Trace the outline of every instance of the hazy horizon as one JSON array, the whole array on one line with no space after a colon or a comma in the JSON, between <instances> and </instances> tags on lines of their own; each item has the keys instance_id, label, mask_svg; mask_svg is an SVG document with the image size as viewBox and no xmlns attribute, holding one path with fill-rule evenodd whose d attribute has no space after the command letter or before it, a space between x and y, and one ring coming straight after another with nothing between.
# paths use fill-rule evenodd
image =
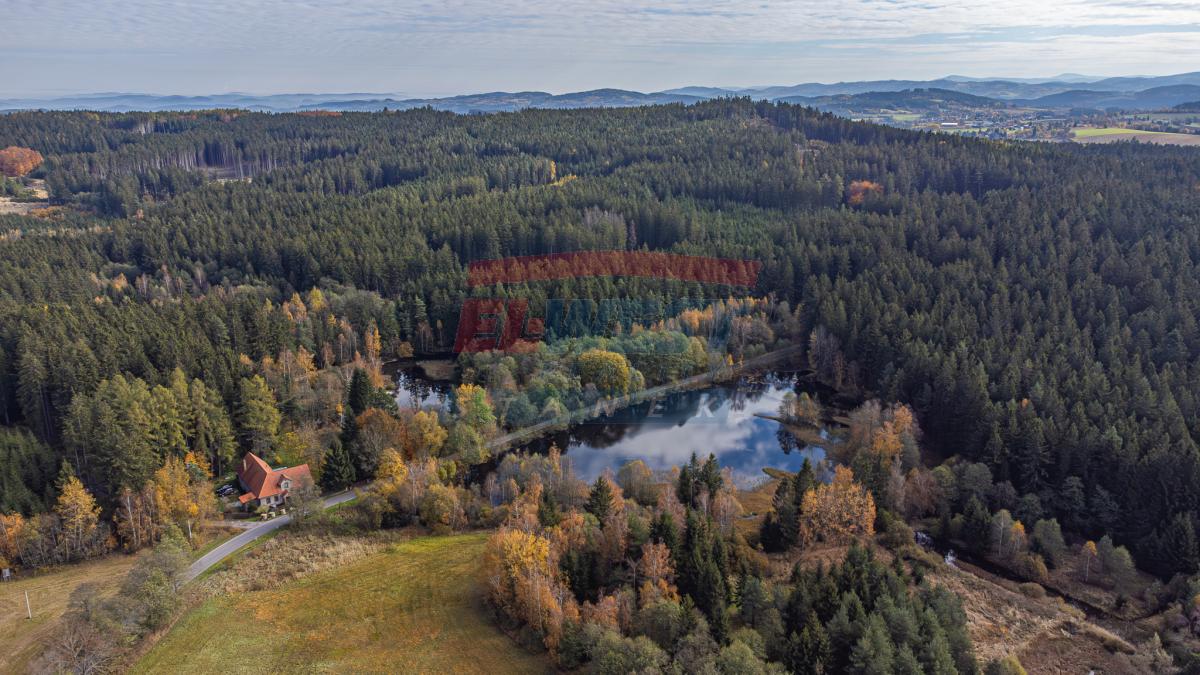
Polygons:
<instances>
[{"instance_id":1,"label":"hazy horizon","mask_svg":"<svg viewBox=\"0 0 1200 675\"><path fill-rule=\"evenodd\" d=\"M1039 78L1074 72L1096 77L1173 74L1195 69L1200 53L1200 11L1191 0L1068 0L1054 5L1028 0L981 5L963 0L857 0L835 3L801 0L774 3L725 0L679 0L637 5L616 0L487 3L476 0L392 3L387 0L261 1L212 0L201 5L178 0L48 0L5 7L6 41L0 48L0 59L11 66L0 86L0 97L45 97L100 92L129 92L184 96L246 91L257 95L342 92L395 94L404 97L445 96L492 91L545 91L556 93L612 87L647 92L690 86L746 87L802 83L894 79L927 80L945 76Z\"/></svg>"},{"instance_id":2,"label":"hazy horizon","mask_svg":"<svg viewBox=\"0 0 1200 675\"><path fill-rule=\"evenodd\" d=\"M0 98L67 98L87 96L128 95L196 97L242 95L255 97L312 95L317 96L367 96L418 98L440 98L500 92L542 92L558 95L592 90L613 89L653 93L690 87L707 87L740 91L751 91L758 88L804 84L835 84L848 82L897 80L904 81L929 81L958 77L980 80L1000 81L1027 80L1063 81L1059 77L1084 78L1090 81L1119 77L1126 78L1171 76L1200 71L1196 70L1165 70L1159 73L1140 72L1090 73L1056 73L1047 75L1009 76L1003 74L975 75L954 72L922 77L866 78L859 80L821 80L785 81L751 84L739 84L696 82L679 85L638 89L605 85L582 88L553 89L544 87L513 89L497 88L447 92L416 93L379 90L297 90L265 91L243 90L184 91L162 90L77 90L24 94L9 94L0 90Z\"/></svg>"}]
</instances>

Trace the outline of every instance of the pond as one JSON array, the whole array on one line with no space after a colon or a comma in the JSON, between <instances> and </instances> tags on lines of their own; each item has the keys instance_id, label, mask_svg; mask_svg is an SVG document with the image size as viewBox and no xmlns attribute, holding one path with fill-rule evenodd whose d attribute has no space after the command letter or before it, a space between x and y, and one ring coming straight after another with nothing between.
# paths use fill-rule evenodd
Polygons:
<instances>
[{"instance_id":1,"label":"pond","mask_svg":"<svg viewBox=\"0 0 1200 675\"><path fill-rule=\"evenodd\" d=\"M586 422L524 446L524 451L545 452L552 442L564 451L564 457L578 477L590 482L607 470L615 471L628 462L641 459L654 471L664 471L686 463L694 452L700 459L714 453L722 467L730 468L739 487L749 487L766 479L763 469L768 467L795 472L807 457L815 466L825 458L824 445L835 442L825 429L820 432L821 445L804 445L777 421L756 416L776 414L785 394L798 391L796 376L788 373L771 373L766 375L744 377L735 383L670 395L660 401L630 408L611 417Z\"/></svg>"},{"instance_id":2,"label":"pond","mask_svg":"<svg viewBox=\"0 0 1200 675\"><path fill-rule=\"evenodd\" d=\"M395 378L394 398L399 409L403 410L432 409L448 412L450 404L451 383L431 379L425 376L415 363L389 367L385 372L391 372Z\"/></svg>"}]
</instances>

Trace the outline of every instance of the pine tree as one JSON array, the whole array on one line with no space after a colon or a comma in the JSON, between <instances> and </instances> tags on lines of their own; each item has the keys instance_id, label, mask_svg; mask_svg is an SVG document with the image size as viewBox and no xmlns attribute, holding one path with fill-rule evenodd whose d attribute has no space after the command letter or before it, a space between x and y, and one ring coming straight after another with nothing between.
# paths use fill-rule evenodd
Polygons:
<instances>
[{"instance_id":1,"label":"pine tree","mask_svg":"<svg viewBox=\"0 0 1200 675\"><path fill-rule=\"evenodd\" d=\"M773 511L767 513L759 528L759 541L763 549L768 552L779 552L785 550L783 543L783 536L780 523L777 519L776 513Z\"/></svg>"},{"instance_id":2,"label":"pine tree","mask_svg":"<svg viewBox=\"0 0 1200 675\"><path fill-rule=\"evenodd\" d=\"M563 516L558 504L551 491L542 490L538 505L538 520L540 525L545 528L556 527L561 521Z\"/></svg>"}]
</instances>

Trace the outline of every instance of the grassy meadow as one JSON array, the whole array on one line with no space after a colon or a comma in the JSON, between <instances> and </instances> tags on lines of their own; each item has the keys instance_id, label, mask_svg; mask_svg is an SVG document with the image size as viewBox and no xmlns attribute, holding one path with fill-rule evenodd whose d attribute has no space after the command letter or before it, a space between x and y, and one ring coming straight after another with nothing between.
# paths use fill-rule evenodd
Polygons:
<instances>
[{"instance_id":1,"label":"grassy meadow","mask_svg":"<svg viewBox=\"0 0 1200 675\"><path fill-rule=\"evenodd\" d=\"M1082 128L1076 129L1072 132L1075 138L1091 138L1116 135L1137 135L1156 134L1162 132L1156 132L1136 129L1115 127L1105 127L1103 128Z\"/></svg>"},{"instance_id":2,"label":"grassy meadow","mask_svg":"<svg viewBox=\"0 0 1200 675\"><path fill-rule=\"evenodd\" d=\"M1151 131L1126 128L1107 127L1103 128L1080 128L1072 131L1072 139L1081 143L1101 143L1131 140L1166 145L1200 145L1200 135Z\"/></svg>"},{"instance_id":3,"label":"grassy meadow","mask_svg":"<svg viewBox=\"0 0 1200 675\"><path fill-rule=\"evenodd\" d=\"M115 590L136 560L134 556L116 554L100 559L67 566L51 571L0 584L0 673L25 673L53 633L66 609L72 592L83 583L93 583L106 590ZM25 591L28 591L34 619L26 618Z\"/></svg>"},{"instance_id":4,"label":"grassy meadow","mask_svg":"<svg viewBox=\"0 0 1200 675\"><path fill-rule=\"evenodd\" d=\"M183 617L133 669L139 673L281 672L536 673L550 670L547 657L526 652L497 627L483 606L476 577L487 533L477 533L446 537L422 537L398 543L354 563L308 576L272 590L233 593L210 599Z\"/></svg>"}]
</instances>

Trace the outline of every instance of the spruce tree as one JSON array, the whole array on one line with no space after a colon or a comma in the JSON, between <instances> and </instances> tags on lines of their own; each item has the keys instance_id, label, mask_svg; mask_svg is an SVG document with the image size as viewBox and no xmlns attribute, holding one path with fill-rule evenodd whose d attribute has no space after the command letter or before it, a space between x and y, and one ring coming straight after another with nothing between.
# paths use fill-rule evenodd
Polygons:
<instances>
[{"instance_id":1,"label":"spruce tree","mask_svg":"<svg viewBox=\"0 0 1200 675\"><path fill-rule=\"evenodd\" d=\"M368 375L363 368L355 368L347 390L347 406L350 412L350 416L355 418L363 413L370 405L373 389Z\"/></svg>"},{"instance_id":2,"label":"spruce tree","mask_svg":"<svg viewBox=\"0 0 1200 675\"><path fill-rule=\"evenodd\" d=\"M793 633L790 639L785 664L791 672L801 675L819 675L823 673L831 672L831 645L828 635L816 614L811 611L800 633Z\"/></svg>"},{"instance_id":3,"label":"spruce tree","mask_svg":"<svg viewBox=\"0 0 1200 675\"><path fill-rule=\"evenodd\" d=\"M890 638L886 627L881 617L873 613L867 621L866 628L862 636L855 644L851 651L849 672L861 675L892 675L894 671L895 655L895 647Z\"/></svg>"},{"instance_id":4,"label":"spruce tree","mask_svg":"<svg viewBox=\"0 0 1200 675\"><path fill-rule=\"evenodd\" d=\"M322 487L329 491L339 491L344 489L356 480L356 471L352 460L344 445L336 439L326 452L322 468L321 481Z\"/></svg>"},{"instance_id":5,"label":"spruce tree","mask_svg":"<svg viewBox=\"0 0 1200 675\"><path fill-rule=\"evenodd\" d=\"M906 644L897 649L894 665L896 675L925 675L920 663L915 654L910 646Z\"/></svg>"},{"instance_id":6,"label":"spruce tree","mask_svg":"<svg viewBox=\"0 0 1200 675\"><path fill-rule=\"evenodd\" d=\"M792 484L792 493L796 508L797 513L799 514L804 495L809 491L813 489L817 486L815 474L810 461L806 456L803 461L802 466L793 479Z\"/></svg>"},{"instance_id":7,"label":"spruce tree","mask_svg":"<svg viewBox=\"0 0 1200 675\"><path fill-rule=\"evenodd\" d=\"M767 534L774 535L775 539L771 541L764 541L764 545L771 546L768 550L779 551L786 551L794 545L797 539L798 525L797 511L792 490L793 482L785 479L779 482L773 499L774 513L774 518L771 524L774 526L774 531Z\"/></svg>"},{"instance_id":8,"label":"spruce tree","mask_svg":"<svg viewBox=\"0 0 1200 675\"><path fill-rule=\"evenodd\" d=\"M237 421L241 438L246 447L256 454L261 456L275 444L281 421L281 416L277 408L274 395L263 378L258 376L241 380L240 395Z\"/></svg>"},{"instance_id":9,"label":"spruce tree","mask_svg":"<svg viewBox=\"0 0 1200 675\"><path fill-rule=\"evenodd\" d=\"M962 537L971 549L982 550L987 547L991 522L991 518L986 508L978 498L972 496L966 506L962 531Z\"/></svg>"},{"instance_id":10,"label":"spruce tree","mask_svg":"<svg viewBox=\"0 0 1200 675\"><path fill-rule=\"evenodd\" d=\"M650 540L656 543L662 543L668 546L674 556L677 556L680 544L678 527L674 519L670 514L663 512L652 522L650 530Z\"/></svg>"},{"instance_id":11,"label":"spruce tree","mask_svg":"<svg viewBox=\"0 0 1200 675\"><path fill-rule=\"evenodd\" d=\"M721 475L719 464L713 454L710 454L708 458L703 465L701 470L700 479L702 486L707 492L711 500L720 490L723 484L723 479Z\"/></svg>"},{"instance_id":12,"label":"spruce tree","mask_svg":"<svg viewBox=\"0 0 1200 675\"><path fill-rule=\"evenodd\" d=\"M613 494L611 486L607 478L601 476L596 480L591 489L586 507L587 511L595 516L600 522L602 526L613 508Z\"/></svg>"},{"instance_id":13,"label":"spruce tree","mask_svg":"<svg viewBox=\"0 0 1200 675\"><path fill-rule=\"evenodd\" d=\"M697 499L700 480L700 467L696 455L692 453L689 462L681 467L676 488L678 500L688 508L694 507Z\"/></svg>"}]
</instances>

